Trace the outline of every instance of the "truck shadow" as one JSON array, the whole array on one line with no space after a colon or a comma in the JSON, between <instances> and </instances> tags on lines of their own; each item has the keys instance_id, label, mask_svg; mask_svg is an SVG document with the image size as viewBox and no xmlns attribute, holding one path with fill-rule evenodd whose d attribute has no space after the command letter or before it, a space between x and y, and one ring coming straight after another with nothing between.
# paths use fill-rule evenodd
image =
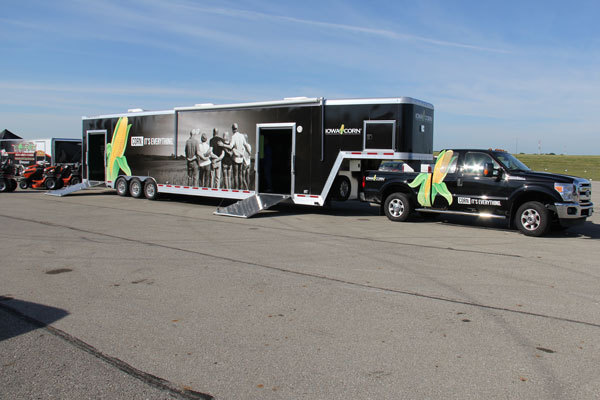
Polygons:
<instances>
[{"instance_id":1,"label":"truck shadow","mask_svg":"<svg viewBox=\"0 0 600 400\"><path fill-rule=\"evenodd\" d=\"M415 216L414 221L431 222L440 222L464 226L468 226L479 229L489 229L509 231L519 235L518 229L509 227L507 221L494 219L480 219L476 217L447 215L425 218ZM550 238L580 237L586 239L600 239L600 225L587 221L583 224L566 229L554 227L543 237Z\"/></svg>"},{"instance_id":2,"label":"truck shadow","mask_svg":"<svg viewBox=\"0 0 600 400\"><path fill-rule=\"evenodd\" d=\"M0 319L0 342L44 327L54 322L63 318L69 314L66 310L31 302L15 299L8 295L0 296L0 313L2 316Z\"/></svg>"}]
</instances>

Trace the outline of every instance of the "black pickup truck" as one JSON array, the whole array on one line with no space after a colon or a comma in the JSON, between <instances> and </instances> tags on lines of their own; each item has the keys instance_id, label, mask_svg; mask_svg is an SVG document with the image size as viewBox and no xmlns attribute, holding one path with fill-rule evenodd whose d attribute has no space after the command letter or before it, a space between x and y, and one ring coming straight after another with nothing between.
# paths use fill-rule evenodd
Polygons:
<instances>
[{"instance_id":1,"label":"black pickup truck","mask_svg":"<svg viewBox=\"0 0 600 400\"><path fill-rule=\"evenodd\" d=\"M458 149L441 151L432 172L412 172L364 171L361 200L381 204L383 213L392 221L404 221L414 212L455 214L504 219L512 226L516 227L527 236L543 236L553 224L566 227L582 223L594 213L591 199L591 185L588 180L563 175L532 171L515 157L503 150L480 150Z\"/></svg>"}]
</instances>

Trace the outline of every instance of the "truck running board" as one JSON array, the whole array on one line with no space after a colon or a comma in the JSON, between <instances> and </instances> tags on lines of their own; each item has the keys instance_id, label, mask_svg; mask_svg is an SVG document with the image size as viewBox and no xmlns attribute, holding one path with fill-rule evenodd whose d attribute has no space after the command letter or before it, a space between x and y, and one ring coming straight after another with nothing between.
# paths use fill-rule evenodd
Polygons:
<instances>
[{"instance_id":1,"label":"truck running board","mask_svg":"<svg viewBox=\"0 0 600 400\"><path fill-rule=\"evenodd\" d=\"M81 183L67 186L60 189L54 190L50 190L44 194L50 195L57 196L61 197L77 191L104 184L104 181L93 181L85 180Z\"/></svg>"},{"instance_id":2,"label":"truck running board","mask_svg":"<svg viewBox=\"0 0 600 400\"><path fill-rule=\"evenodd\" d=\"M246 218L248 218L256 214L261 211L269 208L290 198L292 195L264 194L258 194L239 201L227 207L218 207L214 214L219 215Z\"/></svg>"}]
</instances>

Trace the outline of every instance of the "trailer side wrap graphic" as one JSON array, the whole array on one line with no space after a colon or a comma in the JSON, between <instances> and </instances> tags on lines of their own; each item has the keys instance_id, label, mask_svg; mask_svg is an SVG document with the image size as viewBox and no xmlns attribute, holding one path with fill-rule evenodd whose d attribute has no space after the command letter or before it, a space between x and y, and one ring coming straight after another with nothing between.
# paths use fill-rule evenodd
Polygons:
<instances>
[{"instance_id":1,"label":"trailer side wrap graphic","mask_svg":"<svg viewBox=\"0 0 600 400\"><path fill-rule=\"evenodd\" d=\"M131 176L131 171L124 153L126 147L130 129L132 125L128 123L128 117L120 117L117 123L113 133L111 142L106 144L107 170L106 176L110 181L114 181L122 170L126 175Z\"/></svg>"}]
</instances>

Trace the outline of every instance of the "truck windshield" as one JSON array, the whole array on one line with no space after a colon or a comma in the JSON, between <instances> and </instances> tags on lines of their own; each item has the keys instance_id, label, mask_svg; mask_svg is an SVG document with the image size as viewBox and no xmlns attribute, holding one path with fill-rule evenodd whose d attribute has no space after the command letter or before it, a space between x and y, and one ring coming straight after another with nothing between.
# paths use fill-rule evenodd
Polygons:
<instances>
[{"instance_id":1,"label":"truck windshield","mask_svg":"<svg viewBox=\"0 0 600 400\"><path fill-rule=\"evenodd\" d=\"M531 169L515 157L509 153L505 152L494 152L495 157L509 170L515 170L528 171Z\"/></svg>"}]
</instances>

